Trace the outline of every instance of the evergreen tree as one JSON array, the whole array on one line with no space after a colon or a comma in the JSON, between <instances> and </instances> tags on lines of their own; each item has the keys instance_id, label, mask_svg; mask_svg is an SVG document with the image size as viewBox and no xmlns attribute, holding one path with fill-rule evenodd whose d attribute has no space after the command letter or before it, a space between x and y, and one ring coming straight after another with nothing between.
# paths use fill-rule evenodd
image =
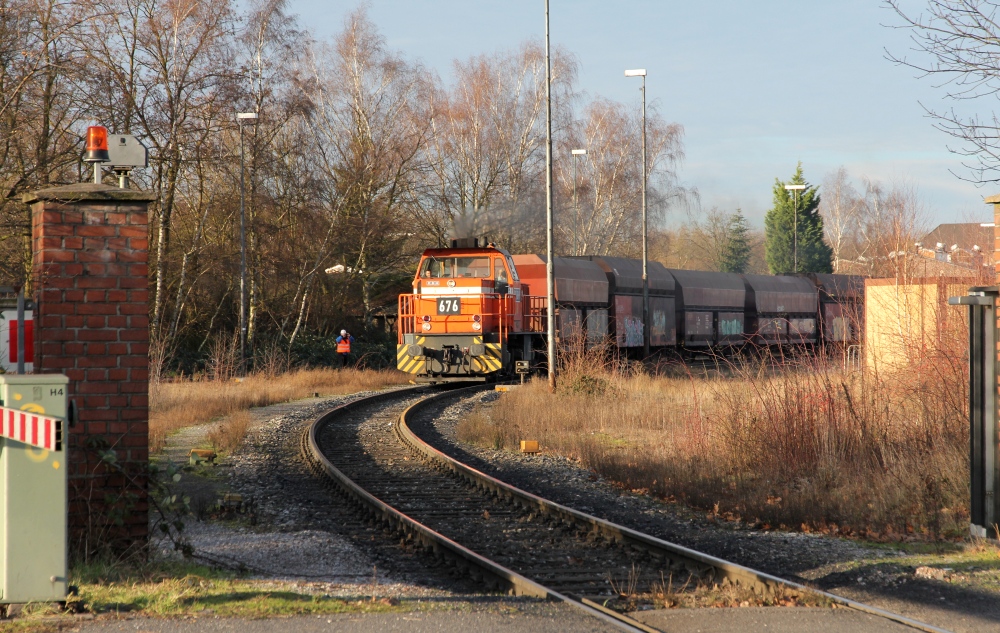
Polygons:
<instances>
[{"instance_id":1,"label":"evergreen tree","mask_svg":"<svg viewBox=\"0 0 1000 633\"><path fill-rule=\"evenodd\" d=\"M740 209L738 209L729 218L726 229L726 241L723 246L720 256L719 269L723 272L746 273L749 268L751 253L751 246L749 233L750 229Z\"/></svg>"},{"instance_id":2,"label":"evergreen tree","mask_svg":"<svg viewBox=\"0 0 1000 633\"><path fill-rule=\"evenodd\" d=\"M832 250L824 240L823 222L818 210L820 199L818 187L810 186L804 179L800 162L791 181L787 183L776 179L773 193L775 206L767 212L765 219L765 250L767 264L772 274L796 272L832 273ZM785 190L785 184L806 185L804 190L797 192ZM797 271L794 263L796 218L797 222ZM797 193L797 205L793 193Z\"/></svg>"}]
</instances>

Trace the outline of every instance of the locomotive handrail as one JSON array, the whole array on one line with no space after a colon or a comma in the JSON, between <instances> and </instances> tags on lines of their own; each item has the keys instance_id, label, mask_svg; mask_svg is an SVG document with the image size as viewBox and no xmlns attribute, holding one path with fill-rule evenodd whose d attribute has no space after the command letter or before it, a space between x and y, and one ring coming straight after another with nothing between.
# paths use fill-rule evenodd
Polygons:
<instances>
[{"instance_id":1,"label":"locomotive handrail","mask_svg":"<svg viewBox=\"0 0 1000 633\"><path fill-rule=\"evenodd\" d=\"M507 336L513 328L513 321L516 314L514 307L516 300L515 295L492 292L472 295L483 299L484 303L488 300L495 301L498 308L490 311L482 310L476 313L485 319L490 318L496 320L501 340L506 340ZM421 300L430 303L436 300L439 295L423 295L411 293L399 295L398 320L398 344L404 344L404 335L417 333L416 316L416 303ZM471 320L473 315L467 314L448 315L448 319ZM469 334L477 334L470 326Z\"/></svg>"},{"instance_id":2,"label":"locomotive handrail","mask_svg":"<svg viewBox=\"0 0 1000 633\"><path fill-rule=\"evenodd\" d=\"M398 321L397 340L398 344L403 344L405 335L415 333L416 329L415 320L416 316L413 311L412 294L400 294L398 302Z\"/></svg>"}]
</instances>

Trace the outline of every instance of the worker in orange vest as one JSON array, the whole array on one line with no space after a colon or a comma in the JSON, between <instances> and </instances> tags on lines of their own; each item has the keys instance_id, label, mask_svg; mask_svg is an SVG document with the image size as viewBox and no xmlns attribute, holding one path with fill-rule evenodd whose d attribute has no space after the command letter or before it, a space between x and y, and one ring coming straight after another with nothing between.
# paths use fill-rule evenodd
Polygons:
<instances>
[{"instance_id":1,"label":"worker in orange vest","mask_svg":"<svg viewBox=\"0 0 1000 633\"><path fill-rule=\"evenodd\" d=\"M346 366L351 350L351 345L355 339L347 331L342 329L336 340L337 346L337 353L342 357L342 368Z\"/></svg>"}]
</instances>

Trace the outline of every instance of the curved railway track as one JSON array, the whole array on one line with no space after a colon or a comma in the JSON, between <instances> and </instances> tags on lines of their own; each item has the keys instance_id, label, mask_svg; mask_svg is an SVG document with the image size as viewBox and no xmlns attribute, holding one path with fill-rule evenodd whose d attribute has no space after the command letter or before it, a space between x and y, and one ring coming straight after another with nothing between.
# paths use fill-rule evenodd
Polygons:
<instances>
[{"instance_id":1,"label":"curved railway track","mask_svg":"<svg viewBox=\"0 0 1000 633\"><path fill-rule=\"evenodd\" d=\"M603 605L626 585L632 591L649 591L666 584L734 584L760 594L812 595L922 630L940 632L938 628L703 554L569 508L520 490L461 463L428 444L414 432L422 420L432 419L462 396L483 389L479 386L423 396L424 388L400 390L357 400L329 411L309 426L302 439L302 452L313 471L333 483L336 490L386 532L452 566L456 574L469 575L489 588L519 595L562 600L625 630L656 631Z\"/></svg>"}]
</instances>

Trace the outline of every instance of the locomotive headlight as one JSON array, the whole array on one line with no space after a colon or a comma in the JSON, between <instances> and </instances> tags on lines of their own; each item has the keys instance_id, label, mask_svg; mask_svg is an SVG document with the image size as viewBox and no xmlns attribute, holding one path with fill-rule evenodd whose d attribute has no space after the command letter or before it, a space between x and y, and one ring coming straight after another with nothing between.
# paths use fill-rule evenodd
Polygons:
<instances>
[{"instance_id":1,"label":"locomotive headlight","mask_svg":"<svg viewBox=\"0 0 1000 633\"><path fill-rule=\"evenodd\" d=\"M427 331L429 331L431 328L431 324L428 322L424 322L422 325L422 330Z\"/></svg>"},{"instance_id":2,"label":"locomotive headlight","mask_svg":"<svg viewBox=\"0 0 1000 633\"><path fill-rule=\"evenodd\" d=\"M473 322L472 327L473 331L479 331L483 328L482 327L481 323L477 322Z\"/></svg>"}]
</instances>

